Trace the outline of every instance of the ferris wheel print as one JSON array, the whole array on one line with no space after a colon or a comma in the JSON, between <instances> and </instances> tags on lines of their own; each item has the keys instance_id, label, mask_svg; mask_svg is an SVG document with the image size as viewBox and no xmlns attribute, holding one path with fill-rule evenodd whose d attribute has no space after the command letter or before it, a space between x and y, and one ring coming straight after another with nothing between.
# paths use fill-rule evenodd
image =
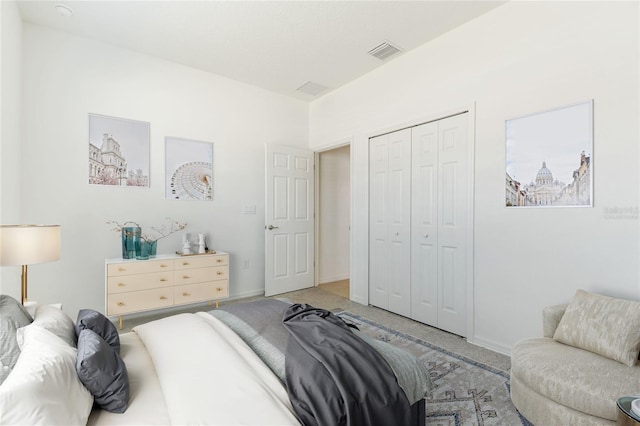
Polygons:
<instances>
[{"instance_id":1,"label":"ferris wheel print","mask_svg":"<svg viewBox=\"0 0 640 426\"><path fill-rule=\"evenodd\" d=\"M212 200L212 164L204 162L189 162L179 166L172 175L170 180L171 198L178 200Z\"/></svg>"}]
</instances>

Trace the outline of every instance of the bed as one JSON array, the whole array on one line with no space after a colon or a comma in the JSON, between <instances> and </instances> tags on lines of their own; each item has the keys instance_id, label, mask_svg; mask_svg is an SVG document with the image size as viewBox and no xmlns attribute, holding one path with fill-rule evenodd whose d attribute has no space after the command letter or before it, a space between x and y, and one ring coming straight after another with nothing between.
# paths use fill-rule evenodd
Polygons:
<instances>
[{"instance_id":1,"label":"bed","mask_svg":"<svg viewBox=\"0 0 640 426\"><path fill-rule=\"evenodd\" d=\"M63 345L40 330L33 331L35 323L40 329L45 322L40 316L53 313L52 309L37 309L33 323L18 332L22 339L22 351L14 368L0 388L0 423L59 424L63 418L65 424L111 425L156 424L284 425L315 424L299 413L299 405L305 406L307 399L291 396L287 390L292 378L304 377L304 372L293 374L288 360L292 346L282 315L294 305L272 299L232 305L214 311L175 315L135 327L130 333L119 335L119 357L126 367L127 395L126 408L122 414L93 406L94 397L86 395L68 370L42 371L36 374L53 376L35 392L19 380L26 369L33 369L32 352L42 352L42 344L55 343L59 349ZM424 365L413 356L382 342L376 341L355 330L349 332L374 350L376 356L381 356L392 371L394 378L409 406L405 424L423 425L425 418L424 398L432 388ZM377 416L378 422L358 418L362 413L353 412L348 415L338 413L334 424L386 424ZM369 401L371 412L385 415L387 400ZM326 389L318 382L304 378L305 390ZM336 381L336 388L357 387L352 378ZM55 313L57 326L64 323L69 329L69 321L62 319L62 310ZM303 361L300 366L315 378L316 374ZM71 332L67 331L52 333L71 340ZM303 321L303 338L310 336L307 322ZM374 384L363 393L375 394ZM78 341L77 358L83 352ZM328 424L318 415L319 424ZM345 364L350 371L350 361Z\"/></svg>"}]
</instances>

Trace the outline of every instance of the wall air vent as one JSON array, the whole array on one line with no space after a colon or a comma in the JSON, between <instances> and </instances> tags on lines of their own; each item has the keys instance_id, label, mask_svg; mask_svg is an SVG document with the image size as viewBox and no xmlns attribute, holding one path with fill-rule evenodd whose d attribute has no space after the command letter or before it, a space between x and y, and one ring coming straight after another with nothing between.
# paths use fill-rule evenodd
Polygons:
<instances>
[{"instance_id":1,"label":"wall air vent","mask_svg":"<svg viewBox=\"0 0 640 426\"><path fill-rule=\"evenodd\" d=\"M322 93L328 89L328 88L320 84L309 81L300 86L295 90L305 93L309 95L316 96Z\"/></svg>"},{"instance_id":2,"label":"wall air vent","mask_svg":"<svg viewBox=\"0 0 640 426\"><path fill-rule=\"evenodd\" d=\"M402 51L396 46L385 40L385 41L381 43L372 49L368 51L368 55L369 54L381 60L384 60Z\"/></svg>"}]
</instances>

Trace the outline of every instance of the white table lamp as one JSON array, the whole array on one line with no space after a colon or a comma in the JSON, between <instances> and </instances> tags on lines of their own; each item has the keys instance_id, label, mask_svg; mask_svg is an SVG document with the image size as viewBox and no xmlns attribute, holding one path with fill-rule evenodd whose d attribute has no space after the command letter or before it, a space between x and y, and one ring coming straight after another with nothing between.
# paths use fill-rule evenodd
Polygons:
<instances>
[{"instance_id":1,"label":"white table lamp","mask_svg":"<svg viewBox=\"0 0 640 426\"><path fill-rule=\"evenodd\" d=\"M0 225L0 265L5 266L16 266L20 265L22 268L21 283L21 300L23 304L27 301L27 265L56 261L60 258L60 225Z\"/></svg>"}]
</instances>

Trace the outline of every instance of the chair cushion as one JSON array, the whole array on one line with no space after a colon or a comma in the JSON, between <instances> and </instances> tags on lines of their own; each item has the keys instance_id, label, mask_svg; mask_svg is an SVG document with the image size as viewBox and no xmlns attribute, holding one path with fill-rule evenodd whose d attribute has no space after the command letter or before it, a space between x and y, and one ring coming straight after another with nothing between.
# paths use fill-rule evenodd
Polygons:
<instances>
[{"instance_id":1,"label":"chair cushion","mask_svg":"<svg viewBox=\"0 0 640 426\"><path fill-rule=\"evenodd\" d=\"M592 352L631 366L637 363L640 350L640 302L620 299L593 294L582 290L578 290L563 315L553 337L556 341Z\"/></svg>"},{"instance_id":2,"label":"chair cushion","mask_svg":"<svg viewBox=\"0 0 640 426\"><path fill-rule=\"evenodd\" d=\"M512 349L511 364L512 373L534 391L549 399L572 409L595 416L615 421L617 413L616 399L623 395L637 395L640 379L640 366L630 367L594 353L560 343L550 338L533 338L518 342Z\"/></svg>"}]
</instances>

